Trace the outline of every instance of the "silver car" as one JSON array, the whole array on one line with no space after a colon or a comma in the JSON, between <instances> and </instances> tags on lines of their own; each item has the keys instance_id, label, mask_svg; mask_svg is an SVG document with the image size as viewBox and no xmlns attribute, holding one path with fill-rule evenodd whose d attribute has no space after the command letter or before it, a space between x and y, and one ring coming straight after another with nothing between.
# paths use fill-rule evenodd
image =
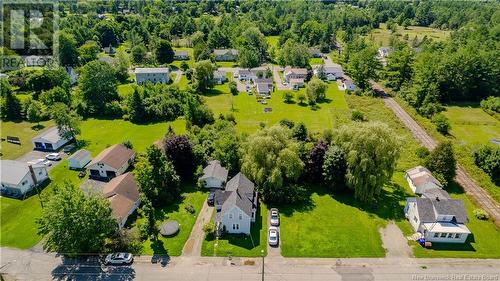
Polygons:
<instances>
[{"instance_id":1,"label":"silver car","mask_svg":"<svg viewBox=\"0 0 500 281\"><path fill-rule=\"evenodd\" d=\"M270 220L270 224L273 226L279 226L280 224L279 214L278 209L274 208L271 209Z\"/></svg>"},{"instance_id":2,"label":"silver car","mask_svg":"<svg viewBox=\"0 0 500 281\"><path fill-rule=\"evenodd\" d=\"M58 153L51 153L45 156L47 157L45 157L47 160L58 161L62 159L61 155Z\"/></svg>"},{"instance_id":3,"label":"silver car","mask_svg":"<svg viewBox=\"0 0 500 281\"><path fill-rule=\"evenodd\" d=\"M105 260L105 264L107 265L111 265L111 264L115 265L124 264L131 264L133 261L133 255L129 253L114 253L106 256Z\"/></svg>"},{"instance_id":4,"label":"silver car","mask_svg":"<svg viewBox=\"0 0 500 281\"><path fill-rule=\"evenodd\" d=\"M277 246L279 243L279 231L277 227L270 227L269 229L268 238L268 242L270 246Z\"/></svg>"}]
</instances>

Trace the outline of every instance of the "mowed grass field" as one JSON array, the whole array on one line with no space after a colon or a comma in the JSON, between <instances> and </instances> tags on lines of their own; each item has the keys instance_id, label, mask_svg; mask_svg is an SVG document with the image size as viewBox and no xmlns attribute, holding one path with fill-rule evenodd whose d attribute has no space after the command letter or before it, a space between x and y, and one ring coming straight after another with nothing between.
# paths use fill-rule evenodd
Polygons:
<instances>
[{"instance_id":1,"label":"mowed grass field","mask_svg":"<svg viewBox=\"0 0 500 281\"><path fill-rule=\"evenodd\" d=\"M9 136L17 137L20 139L21 145L9 143L5 140L0 142L0 153L1 159L16 159L20 157L29 151L33 150L33 145L31 139L49 128L55 124L51 121L47 121L41 122L39 127L37 123L21 122L6 122L2 121L0 124L1 139L5 139Z\"/></svg>"},{"instance_id":2,"label":"mowed grass field","mask_svg":"<svg viewBox=\"0 0 500 281\"><path fill-rule=\"evenodd\" d=\"M225 257L230 256L253 257L261 257L261 251L264 250L264 255L267 255L267 208L262 201L256 215L256 222L251 225L251 236L229 235L224 235L217 240L212 236L206 236L203 242L201 256L221 256Z\"/></svg>"},{"instance_id":3,"label":"mowed grass field","mask_svg":"<svg viewBox=\"0 0 500 281\"><path fill-rule=\"evenodd\" d=\"M329 83L325 102L319 103L313 107L305 104L301 105L294 101L288 104L284 102L283 97L284 91L277 91L273 92L265 105L258 103L256 97L247 93L240 93L235 96L230 94L227 84L216 86L212 93L205 96L206 103L213 110L215 115L231 113L235 116L237 122L236 126L239 131L250 133L254 132L259 128L261 122L270 127L285 118L298 122L304 122L310 131L321 132L326 129L336 127L347 122L350 114L343 92L339 90L335 83ZM264 112L264 108L270 108L272 112ZM289 91L295 96L298 91ZM306 92L303 87L299 92Z\"/></svg>"},{"instance_id":4,"label":"mowed grass field","mask_svg":"<svg viewBox=\"0 0 500 281\"><path fill-rule=\"evenodd\" d=\"M143 152L155 141L163 137L169 125L171 125L176 133L183 133L185 130L185 125L183 120L179 120L169 123L165 122L148 125L137 125L127 121L116 120L89 119L81 122L81 133L79 139L83 146L87 149L95 156L106 147L127 140L131 141L136 152ZM0 200L0 217L1 221L0 236L0 245L25 249L32 247L42 239L37 234L36 219L41 213L41 206L39 197L35 195L23 200L1 197ZM78 178L78 172L68 170L67 160L62 160L64 161L49 171L50 183L42 190L41 195L42 201L46 199L54 187L54 186L69 181L78 187L84 180ZM15 124L12 129L17 131L23 128L29 128L35 124L25 122ZM20 155L32 149L31 146L23 152L21 151L15 152Z\"/></svg>"},{"instance_id":5,"label":"mowed grass field","mask_svg":"<svg viewBox=\"0 0 500 281\"><path fill-rule=\"evenodd\" d=\"M183 183L181 187L182 191L182 198L170 205L160 209L157 209L155 213L158 225L165 221L174 220L179 223L179 231L174 237L164 237L160 234L158 241L152 241L149 239L144 242L141 254L148 255L159 255L180 256L185 243L188 239L193 226L207 196L207 192L198 190L193 183ZM186 210L185 206L192 206L195 211L192 215ZM132 226L136 227L138 220ZM141 218L141 220L145 220L145 218Z\"/></svg>"},{"instance_id":6,"label":"mowed grass field","mask_svg":"<svg viewBox=\"0 0 500 281\"><path fill-rule=\"evenodd\" d=\"M426 27L416 26L408 26L406 30L402 26L398 26L396 33L391 33L391 31L387 29L385 24L380 24L380 28L374 29L367 37L374 42L378 46L389 46L390 40L391 35L395 35L401 39L403 39L405 35L408 35L408 40L413 40L415 36L421 41L425 36L436 41L440 41L444 40L449 36L451 32L449 31Z\"/></svg>"}]
</instances>

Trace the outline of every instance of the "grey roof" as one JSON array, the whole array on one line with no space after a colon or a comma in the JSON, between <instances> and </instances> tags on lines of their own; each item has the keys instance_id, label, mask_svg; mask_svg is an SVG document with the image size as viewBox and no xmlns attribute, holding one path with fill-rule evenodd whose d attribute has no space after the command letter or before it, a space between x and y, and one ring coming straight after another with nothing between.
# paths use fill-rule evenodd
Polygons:
<instances>
[{"instance_id":1,"label":"grey roof","mask_svg":"<svg viewBox=\"0 0 500 281\"><path fill-rule=\"evenodd\" d=\"M257 80L256 78L254 82L257 83L264 83L272 85L273 83L273 82L272 78L258 78Z\"/></svg>"},{"instance_id":2,"label":"grey roof","mask_svg":"<svg viewBox=\"0 0 500 281\"><path fill-rule=\"evenodd\" d=\"M255 187L254 183L247 178L243 173L239 172L239 173L232 178L232 179L227 182L225 189L227 191L234 191L238 190L247 193L251 193L254 191L254 187Z\"/></svg>"},{"instance_id":3,"label":"grey roof","mask_svg":"<svg viewBox=\"0 0 500 281\"><path fill-rule=\"evenodd\" d=\"M431 172L425 167L421 166L417 166L417 167L407 170L406 173L412 182L417 188L426 184L431 183L439 187L442 187L442 185L438 180L434 178Z\"/></svg>"},{"instance_id":4,"label":"grey roof","mask_svg":"<svg viewBox=\"0 0 500 281\"><path fill-rule=\"evenodd\" d=\"M177 56L188 56L188 51L178 50L180 51L174 51L174 55Z\"/></svg>"},{"instance_id":5,"label":"grey roof","mask_svg":"<svg viewBox=\"0 0 500 281\"><path fill-rule=\"evenodd\" d=\"M239 51L235 49L214 49L213 53L216 55L223 55L228 53L234 55L238 55Z\"/></svg>"},{"instance_id":6,"label":"grey roof","mask_svg":"<svg viewBox=\"0 0 500 281\"><path fill-rule=\"evenodd\" d=\"M217 190L215 194L215 206L221 206L220 212L219 210L215 213L214 218L215 221L220 221L221 216L226 212L230 210L235 206L239 208L249 216L251 217L253 209L257 206L257 197L254 191L254 183L249 180L245 175L240 172L229 181L226 185L226 190Z\"/></svg>"},{"instance_id":7,"label":"grey roof","mask_svg":"<svg viewBox=\"0 0 500 281\"><path fill-rule=\"evenodd\" d=\"M201 178L203 179L211 177L217 178L223 181L226 181L227 179L228 174L228 170L221 166L219 161L217 160L213 160L209 162L209 164L203 170L203 175Z\"/></svg>"},{"instance_id":8,"label":"grey roof","mask_svg":"<svg viewBox=\"0 0 500 281\"><path fill-rule=\"evenodd\" d=\"M429 198L430 199L434 199L439 198L440 200L447 199L451 199L451 198L447 192L445 190L436 188L434 189L429 189L425 191L424 192L421 197Z\"/></svg>"},{"instance_id":9,"label":"grey roof","mask_svg":"<svg viewBox=\"0 0 500 281\"><path fill-rule=\"evenodd\" d=\"M225 79L226 77L226 72L218 70L217 70L213 72L214 79L216 79L220 78Z\"/></svg>"},{"instance_id":10,"label":"grey roof","mask_svg":"<svg viewBox=\"0 0 500 281\"><path fill-rule=\"evenodd\" d=\"M79 161L85 159L86 157L91 155L89 151L84 149L81 149L77 151L68 158L68 160L70 159L74 159Z\"/></svg>"},{"instance_id":11,"label":"grey roof","mask_svg":"<svg viewBox=\"0 0 500 281\"><path fill-rule=\"evenodd\" d=\"M257 83L257 92L260 93L266 93L266 94L270 92L270 88L268 83Z\"/></svg>"},{"instance_id":12,"label":"grey roof","mask_svg":"<svg viewBox=\"0 0 500 281\"><path fill-rule=\"evenodd\" d=\"M54 126L43 132L32 139L32 140L39 139L39 138L52 143L56 143L62 139L63 138L59 135L59 131L58 128Z\"/></svg>"},{"instance_id":13,"label":"grey roof","mask_svg":"<svg viewBox=\"0 0 500 281\"><path fill-rule=\"evenodd\" d=\"M323 71L325 73L343 73L342 67L339 65L330 65L328 66L324 66Z\"/></svg>"},{"instance_id":14,"label":"grey roof","mask_svg":"<svg viewBox=\"0 0 500 281\"><path fill-rule=\"evenodd\" d=\"M468 219L465 209L463 201L461 200L445 198L432 198L434 199L424 197L420 198L416 198L415 201L416 202L420 220L422 223L431 222L437 222L437 215L453 215L457 223L466 223Z\"/></svg>"},{"instance_id":15,"label":"grey roof","mask_svg":"<svg viewBox=\"0 0 500 281\"><path fill-rule=\"evenodd\" d=\"M14 185L18 185L22 180L29 172L29 165L25 162L13 160L0 160L1 176L1 182L4 183ZM45 167L42 165L31 165L34 167Z\"/></svg>"},{"instance_id":16,"label":"grey roof","mask_svg":"<svg viewBox=\"0 0 500 281\"><path fill-rule=\"evenodd\" d=\"M167 74L169 73L169 69L167 68L163 68L159 67L161 68L136 68L134 72L135 73L167 73Z\"/></svg>"}]
</instances>

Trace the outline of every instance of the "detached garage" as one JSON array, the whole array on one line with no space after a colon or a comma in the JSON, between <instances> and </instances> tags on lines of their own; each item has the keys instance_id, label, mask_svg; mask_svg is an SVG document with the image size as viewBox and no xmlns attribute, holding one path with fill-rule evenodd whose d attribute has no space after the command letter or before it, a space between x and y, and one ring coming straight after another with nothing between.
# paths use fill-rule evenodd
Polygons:
<instances>
[{"instance_id":1,"label":"detached garage","mask_svg":"<svg viewBox=\"0 0 500 281\"><path fill-rule=\"evenodd\" d=\"M55 151L70 141L70 139L66 139L60 136L59 132L57 127L52 127L32 139L32 141L35 150L48 151Z\"/></svg>"},{"instance_id":2,"label":"detached garage","mask_svg":"<svg viewBox=\"0 0 500 281\"><path fill-rule=\"evenodd\" d=\"M70 169L83 169L91 160L91 156L90 152L84 149L80 149L68 158L68 165Z\"/></svg>"}]
</instances>

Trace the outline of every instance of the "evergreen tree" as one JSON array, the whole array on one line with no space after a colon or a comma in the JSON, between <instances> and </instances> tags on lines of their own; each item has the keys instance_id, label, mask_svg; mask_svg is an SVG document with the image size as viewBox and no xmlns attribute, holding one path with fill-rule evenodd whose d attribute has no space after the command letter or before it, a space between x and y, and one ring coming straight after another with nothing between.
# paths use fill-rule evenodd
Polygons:
<instances>
[{"instance_id":1,"label":"evergreen tree","mask_svg":"<svg viewBox=\"0 0 500 281\"><path fill-rule=\"evenodd\" d=\"M145 110L142 97L138 90L137 91L137 87L130 98L129 105L129 116L131 121L135 123L139 123L144 122L145 114Z\"/></svg>"}]
</instances>

